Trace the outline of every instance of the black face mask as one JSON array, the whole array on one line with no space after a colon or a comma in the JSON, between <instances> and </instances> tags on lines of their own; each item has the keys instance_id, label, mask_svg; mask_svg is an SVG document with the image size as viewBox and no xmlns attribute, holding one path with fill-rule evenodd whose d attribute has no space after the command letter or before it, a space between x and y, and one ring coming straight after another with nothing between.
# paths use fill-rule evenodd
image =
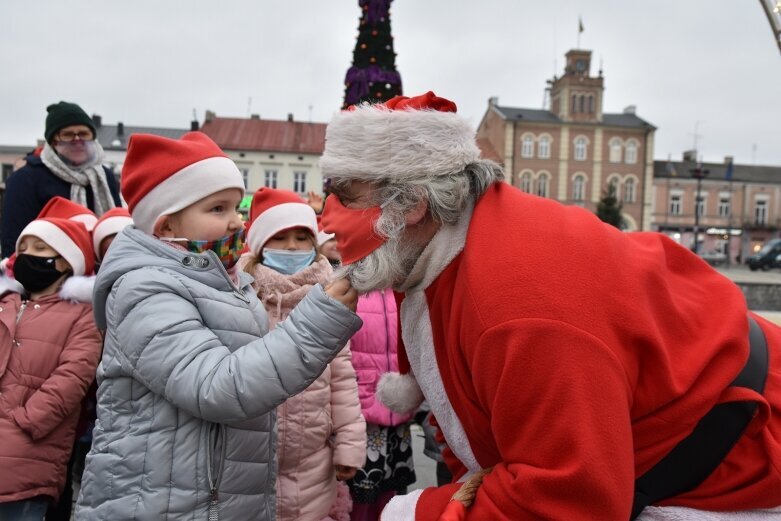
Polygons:
<instances>
[{"instance_id":1,"label":"black face mask","mask_svg":"<svg viewBox=\"0 0 781 521\"><path fill-rule=\"evenodd\" d=\"M57 270L55 263L56 259L61 258L61 256L49 257L40 257L27 254L18 254L13 267L14 277L27 291L32 293L41 291L47 288L67 272Z\"/></svg>"}]
</instances>

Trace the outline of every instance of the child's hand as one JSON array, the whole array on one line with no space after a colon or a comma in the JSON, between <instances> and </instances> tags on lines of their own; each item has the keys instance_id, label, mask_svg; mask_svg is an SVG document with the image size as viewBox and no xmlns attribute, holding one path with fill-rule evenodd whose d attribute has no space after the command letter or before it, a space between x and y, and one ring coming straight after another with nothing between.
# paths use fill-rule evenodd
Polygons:
<instances>
[{"instance_id":1,"label":"child's hand","mask_svg":"<svg viewBox=\"0 0 781 521\"><path fill-rule=\"evenodd\" d=\"M358 296L357 291L353 288L348 279L344 278L340 278L330 283L325 287L325 291L328 296L338 301L354 312L356 311Z\"/></svg>"},{"instance_id":2,"label":"child's hand","mask_svg":"<svg viewBox=\"0 0 781 521\"><path fill-rule=\"evenodd\" d=\"M357 468L340 465L335 465L336 477L338 481L345 481L350 479L354 477L357 472Z\"/></svg>"}]
</instances>

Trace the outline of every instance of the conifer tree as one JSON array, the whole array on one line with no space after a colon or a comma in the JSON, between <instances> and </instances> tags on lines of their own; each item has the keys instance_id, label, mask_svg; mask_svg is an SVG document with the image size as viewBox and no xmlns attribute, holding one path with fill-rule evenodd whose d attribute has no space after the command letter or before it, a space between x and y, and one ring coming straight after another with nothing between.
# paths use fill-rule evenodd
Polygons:
<instances>
[{"instance_id":1,"label":"conifer tree","mask_svg":"<svg viewBox=\"0 0 781 521\"><path fill-rule=\"evenodd\" d=\"M616 187L615 183L609 183L606 189L603 191L602 196L597 206L596 213L599 219L617 228L622 229L624 224L622 214L622 204L618 199L616 192Z\"/></svg>"}]
</instances>

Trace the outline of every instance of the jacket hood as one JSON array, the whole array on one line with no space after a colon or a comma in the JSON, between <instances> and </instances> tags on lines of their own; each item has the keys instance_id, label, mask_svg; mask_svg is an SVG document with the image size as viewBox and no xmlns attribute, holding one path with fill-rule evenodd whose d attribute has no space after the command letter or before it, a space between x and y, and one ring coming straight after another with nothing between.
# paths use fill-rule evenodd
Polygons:
<instances>
[{"instance_id":1,"label":"jacket hood","mask_svg":"<svg viewBox=\"0 0 781 521\"><path fill-rule=\"evenodd\" d=\"M96 324L101 329L106 329L105 305L112 288L118 279L128 272L140 269L160 269L169 270L213 288L224 291L237 291L216 255L212 252L198 254L174 248L154 237L145 233L133 226L128 226L117 235L101 265L96 279L93 300L93 306ZM250 286L253 278L245 273L239 273L239 288L245 293L254 293Z\"/></svg>"}]
</instances>

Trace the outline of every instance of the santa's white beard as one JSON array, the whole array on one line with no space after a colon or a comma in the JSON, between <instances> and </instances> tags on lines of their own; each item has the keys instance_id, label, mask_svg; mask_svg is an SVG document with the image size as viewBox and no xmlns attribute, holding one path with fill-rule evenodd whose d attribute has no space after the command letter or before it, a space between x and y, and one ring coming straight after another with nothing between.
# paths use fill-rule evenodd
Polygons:
<instances>
[{"instance_id":1,"label":"santa's white beard","mask_svg":"<svg viewBox=\"0 0 781 521\"><path fill-rule=\"evenodd\" d=\"M425 246L419 246L413 241L405 240L403 232L398 235L390 238L381 246L362 260L342 268L340 273L349 279L354 288L361 294L377 290L391 288L400 284L407 278Z\"/></svg>"}]
</instances>

